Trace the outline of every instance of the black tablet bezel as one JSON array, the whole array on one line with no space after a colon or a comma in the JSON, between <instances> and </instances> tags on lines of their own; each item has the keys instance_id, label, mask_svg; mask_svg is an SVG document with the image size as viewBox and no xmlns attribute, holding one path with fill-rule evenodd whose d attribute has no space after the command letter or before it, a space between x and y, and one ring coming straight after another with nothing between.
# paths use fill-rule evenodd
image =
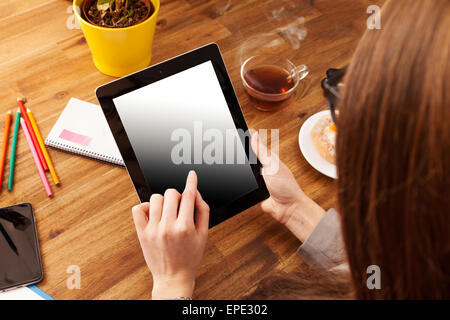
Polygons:
<instances>
[{"instance_id":1,"label":"black tablet bezel","mask_svg":"<svg viewBox=\"0 0 450 320\"><path fill-rule=\"evenodd\" d=\"M17 207L25 207L29 210L32 227L34 231L34 236L35 252L37 260L36 262L39 267L39 274L36 278L32 278L21 281L13 284L0 287L0 292L5 292L17 288L34 284L39 283L43 278L43 269L40 251L40 249L37 231L35 217L33 208L31 203L20 203L22 204L11 205L13 206L4 207L0 208L0 210L6 210L11 209L16 210Z\"/></svg>"},{"instance_id":2,"label":"black tablet bezel","mask_svg":"<svg viewBox=\"0 0 450 320\"><path fill-rule=\"evenodd\" d=\"M147 202L152 194L151 190L147 183L113 101L117 97L128 93L206 62L211 61L234 122L237 129L241 129L247 132L248 128L239 103L218 46L214 42L197 49L116 80L96 88L96 95L110 127L137 193L141 202ZM258 185L257 189L226 205L211 210L210 221L210 227L215 225L260 202L270 196L261 173L261 165L258 160L257 164L251 164L252 170ZM250 147L245 147L247 159L250 159L249 151L253 153ZM248 145L249 141L245 142L245 137L240 138L244 146Z\"/></svg>"}]
</instances>

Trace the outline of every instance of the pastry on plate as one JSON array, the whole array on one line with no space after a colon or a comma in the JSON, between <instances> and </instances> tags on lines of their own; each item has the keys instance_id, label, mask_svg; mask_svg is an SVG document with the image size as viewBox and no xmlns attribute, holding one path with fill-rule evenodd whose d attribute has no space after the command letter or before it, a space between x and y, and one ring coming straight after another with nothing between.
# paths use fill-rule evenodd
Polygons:
<instances>
[{"instance_id":1,"label":"pastry on plate","mask_svg":"<svg viewBox=\"0 0 450 320\"><path fill-rule=\"evenodd\" d=\"M336 148L335 150L336 143L337 127L333 122L330 115L321 117L314 126L311 132L311 137L320 155L329 162L336 165Z\"/></svg>"}]
</instances>

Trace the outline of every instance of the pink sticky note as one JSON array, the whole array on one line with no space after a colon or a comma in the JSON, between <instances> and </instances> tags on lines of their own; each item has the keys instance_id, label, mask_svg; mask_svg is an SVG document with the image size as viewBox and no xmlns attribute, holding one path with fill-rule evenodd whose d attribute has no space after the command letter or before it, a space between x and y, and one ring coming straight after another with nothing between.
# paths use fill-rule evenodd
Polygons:
<instances>
[{"instance_id":1,"label":"pink sticky note","mask_svg":"<svg viewBox=\"0 0 450 320\"><path fill-rule=\"evenodd\" d=\"M91 140L91 138L87 136L75 133L65 129L62 129L64 130L60 133L59 137L65 140L75 143L85 146L87 146Z\"/></svg>"}]
</instances>

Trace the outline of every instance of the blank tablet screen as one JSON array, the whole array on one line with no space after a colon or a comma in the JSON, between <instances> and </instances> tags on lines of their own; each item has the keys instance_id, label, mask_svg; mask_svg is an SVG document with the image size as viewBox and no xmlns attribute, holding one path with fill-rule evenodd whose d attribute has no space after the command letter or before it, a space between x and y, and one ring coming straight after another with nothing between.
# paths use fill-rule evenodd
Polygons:
<instances>
[{"instance_id":1,"label":"blank tablet screen","mask_svg":"<svg viewBox=\"0 0 450 320\"><path fill-rule=\"evenodd\" d=\"M114 103L147 183L152 192L163 194L166 189L175 188L181 193L184 188L188 170L195 170L199 179L198 188L206 202L213 210L259 188L240 139L236 128L211 61L206 62L113 99Z\"/></svg>"}]
</instances>

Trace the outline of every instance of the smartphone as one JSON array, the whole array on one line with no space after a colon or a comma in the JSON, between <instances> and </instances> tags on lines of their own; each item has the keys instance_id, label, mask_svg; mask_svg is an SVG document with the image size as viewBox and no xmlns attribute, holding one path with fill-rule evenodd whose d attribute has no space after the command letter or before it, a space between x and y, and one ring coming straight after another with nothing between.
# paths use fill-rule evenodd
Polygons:
<instances>
[{"instance_id":1,"label":"smartphone","mask_svg":"<svg viewBox=\"0 0 450 320\"><path fill-rule=\"evenodd\" d=\"M0 292L36 283L42 280L43 276L43 271L33 209L31 203L23 203L3 208L0 208Z\"/></svg>"}]
</instances>

